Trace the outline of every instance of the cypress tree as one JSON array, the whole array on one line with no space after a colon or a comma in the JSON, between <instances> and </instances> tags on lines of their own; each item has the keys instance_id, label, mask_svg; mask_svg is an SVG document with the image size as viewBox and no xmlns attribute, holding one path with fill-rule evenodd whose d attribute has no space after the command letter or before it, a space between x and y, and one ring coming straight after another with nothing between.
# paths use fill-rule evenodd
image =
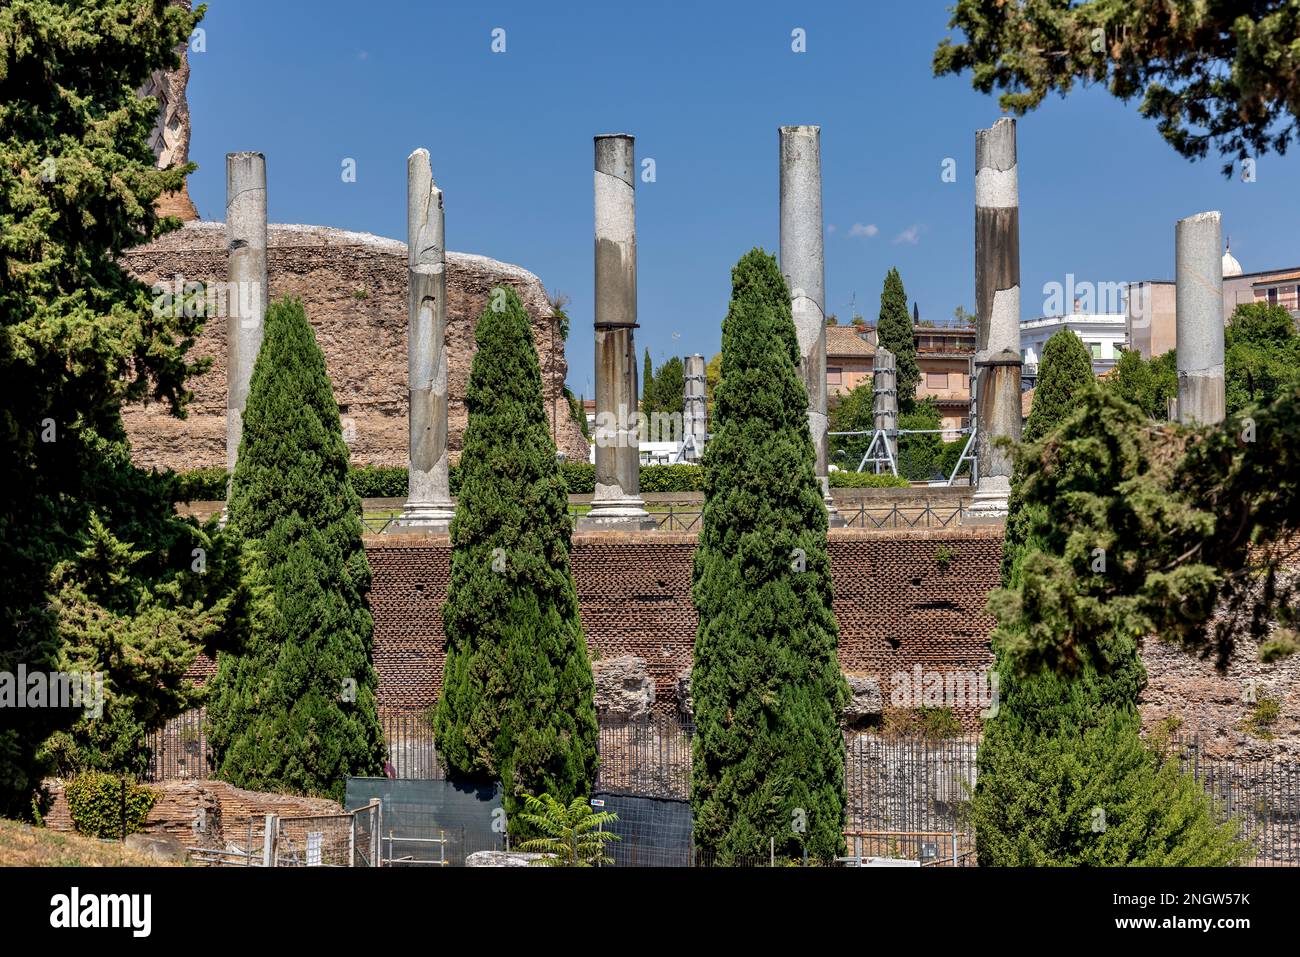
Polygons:
<instances>
[{"instance_id":1,"label":"cypress tree","mask_svg":"<svg viewBox=\"0 0 1300 957\"><path fill-rule=\"evenodd\" d=\"M1135 641L1117 634L1104 660L1084 660L1072 674L1016 668L1011 653L1024 625L1002 616L992 638L998 678L998 708L985 727L977 758L978 783L971 807L979 861L983 866L1153 866L1224 865L1239 859L1243 849L1232 828L1216 824L1209 800L1195 780L1180 771L1177 762L1142 740L1137 699L1147 680ZM1083 413L1078 410L1099 390L1087 349L1075 333L1065 330L1053 335L1044 348L1032 410L1024 432L1025 446L1043 441ZM1045 555L1063 551L1064 536L1028 483L1037 462L1024 448L1017 457L1004 544L1002 599L1018 602L1028 573L1035 571Z\"/></svg>"},{"instance_id":2,"label":"cypress tree","mask_svg":"<svg viewBox=\"0 0 1300 957\"><path fill-rule=\"evenodd\" d=\"M1054 334L1045 345L1040 359L1038 380L1035 389L1029 417L1021 438L1025 443L1041 440L1077 409L1086 390L1096 381L1088 348L1074 331L1063 329ZM1002 572L1004 585L1011 583L1013 566L1020 560L1033 519L1026 511L1019 489L1023 482L1025 465L1017 462L1013 477L1004 545Z\"/></svg>"},{"instance_id":3,"label":"cypress tree","mask_svg":"<svg viewBox=\"0 0 1300 957\"><path fill-rule=\"evenodd\" d=\"M907 306L907 297L901 277L896 268L891 268L884 281L877 330L878 343L892 352L896 358L897 380L897 391L900 413L910 412L915 404L920 375L917 363L913 324Z\"/></svg>"},{"instance_id":4,"label":"cypress tree","mask_svg":"<svg viewBox=\"0 0 1300 957\"><path fill-rule=\"evenodd\" d=\"M684 363L680 357L672 356L655 372L651 404L652 412L681 416L684 412ZM670 439L666 436L657 440L666 441Z\"/></svg>"},{"instance_id":5,"label":"cypress tree","mask_svg":"<svg viewBox=\"0 0 1300 957\"><path fill-rule=\"evenodd\" d=\"M264 340L252 374L238 459L231 483L228 526L244 538L255 556L251 574L264 603L239 645L221 656L210 707L211 739L220 776L241 787L343 797L346 776L381 774L386 750L374 703L378 678L371 662L373 620L367 604L371 575L362 543L361 503L348 478L349 452L342 435L340 415L323 358L300 301L284 299L267 309Z\"/></svg>"},{"instance_id":6,"label":"cypress tree","mask_svg":"<svg viewBox=\"0 0 1300 957\"><path fill-rule=\"evenodd\" d=\"M468 419L459 466L461 482L456 515L451 527L452 551L449 596L442 613L448 642L443 688L436 710L435 730L440 754L454 772L469 779L503 782L507 813L513 817L524 793L547 793L564 802L589 794L596 770L598 732L594 706L594 682L579 618L576 590L569 564L571 537L566 490L543 409L541 377L528 314L514 292L507 287L497 309L486 308L477 321L475 351L466 396Z\"/></svg>"},{"instance_id":7,"label":"cypress tree","mask_svg":"<svg viewBox=\"0 0 1300 957\"><path fill-rule=\"evenodd\" d=\"M653 368L650 354L647 347L644 354L642 380L641 403L641 412L648 416L653 411L654 403L654 381Z\"/></svg>"},{"instance_id":8,"label":"cypress tree","mask_svg":"<svg viewBox=\"0 0 1300 957\"><path fill-rule=\"evenodd\" d=\"M699 544L694 556L693 597L699 616L692 681L696 720L692 775L696 844L725 863L768 853L770 838L781 853L830 858L841 850L845 802L844 747L838 720L848 693L837 663L837 626L832 611L826 513L816 476L788 290L774 258L755 248L732 271L732 298L723 327L721 380L717 389L711 442L704 457L706 495Z\"/></svg>"}]
</instances>

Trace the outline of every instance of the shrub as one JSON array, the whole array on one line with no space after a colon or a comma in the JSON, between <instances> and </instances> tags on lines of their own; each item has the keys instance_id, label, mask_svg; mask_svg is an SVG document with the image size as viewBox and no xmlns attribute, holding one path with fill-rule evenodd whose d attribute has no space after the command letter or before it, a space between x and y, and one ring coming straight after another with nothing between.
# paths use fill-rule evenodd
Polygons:
<instances>
[{"instance_id":1,"label":"shrub","mask_svg":"<svg viewBox=\"0 0 1300 957\"><path fill-rule=\"evenodd\" d=\"M888 473L875 474L867 472L833 471L829 475L829 483L832 488L906 488L911 486L906 478Z\"/></svg>"},{"instance_id":2,"label":"shrub","mask_svg":"<svg viewBox=\"0 0 1300 957\"><path fill-rule=\"evenodd\" d=\"M81 834L94 837L122 839L127 835L141 830L148 815L158 800L158 794L150 789L139 785L129 778L100 771L87 771L71 779L65 786L65 795L74 828Z\"/></svg>"}]
</instances>

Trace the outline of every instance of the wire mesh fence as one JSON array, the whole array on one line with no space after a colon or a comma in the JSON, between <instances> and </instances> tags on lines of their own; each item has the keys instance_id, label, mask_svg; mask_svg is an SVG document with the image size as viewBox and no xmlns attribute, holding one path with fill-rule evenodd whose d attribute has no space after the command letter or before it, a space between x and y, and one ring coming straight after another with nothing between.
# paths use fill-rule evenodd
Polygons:
<instances>
[{"instance_id":1,"label":"wire mesh fence","mask_svg":"<svg viewBox=\"0 0 1300 957\"><path fill-rule=\"evenodd\" d=\"M674 716L657 715L648 719L632 720L605 717L600 721L598 750L600 759L595 790L602 792L682 800L689 798L693 725Z\"/></svg>"},{"instance_id":2,"label":"wire mesh fence","mask_svg":"<svg viewBox=\"0 0 1300 957\"><path fill-rule=\"evenodd\" d=\"M200 707L182 714L168 721L164 727L147 734L144 744L150 755L145 779L150 782L160 782L166 780L203 780L209 777L212 770L211 749L207 739L206 710Z\"/></svg>"}]
</instances>

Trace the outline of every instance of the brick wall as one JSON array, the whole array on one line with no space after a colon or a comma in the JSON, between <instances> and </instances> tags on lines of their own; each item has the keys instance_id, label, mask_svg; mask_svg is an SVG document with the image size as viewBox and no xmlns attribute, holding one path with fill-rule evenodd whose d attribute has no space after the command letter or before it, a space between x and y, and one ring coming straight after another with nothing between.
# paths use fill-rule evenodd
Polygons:
<instances>
[{"instance_id":1,"label":"brick wall","mask_svg":"<svg viewBox=\"0 0 1300 957\"><path fill-rule=\"evenodd\" d=\"M996 585L1001 553L1001 528L971 528L944 530L890 531L833 530L829 542L843 670L878 675L888 704L889 676L921 665L927 672L982 672L991 661L987 638L994 622L983 610L988 590ZM664 533L638 534L594 533L575 535L572 559L583 626L593 656L635 655L645 659L656 686L656 711L673 710L677 677L690 670L697 618L690 596L691 561L696 542L695 535ZM446 537L385 536L366 539L374 580L371 602L375 620L375 658L380 677L380 702L385 707L424 707L434 701L441 685L445 639L439 610L446 594L450 548ZM955 709L965 728L976 731L978 707ZM945 567L937 560L941 546L952 554Z\"/></svg>"}]
</instances>

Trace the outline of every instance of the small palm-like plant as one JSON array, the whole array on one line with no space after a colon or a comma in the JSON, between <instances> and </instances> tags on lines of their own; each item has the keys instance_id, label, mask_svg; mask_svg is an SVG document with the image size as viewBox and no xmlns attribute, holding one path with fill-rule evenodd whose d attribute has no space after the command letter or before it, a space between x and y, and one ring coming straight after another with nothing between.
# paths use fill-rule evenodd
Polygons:
<instances>
[{"instance_id":1,"label":"small palm-like plant","mask_svg":"<svg viewBox=\"0 0 1300 957\"><path fill-rule=\"evenodd\" d=\"M579 796L567 805L546 793L539 796L524 794L524 810L519 816L521 821L543 835L523 842L517 846L522 851L546 854L532 863L543 866L568 866L585 867L614 861L604 853L607 842L620 840L618 835L601 830L604 825L617 821L617 814L610 812L594 812L587 799Z\"/></svg>"}]
</instances>

